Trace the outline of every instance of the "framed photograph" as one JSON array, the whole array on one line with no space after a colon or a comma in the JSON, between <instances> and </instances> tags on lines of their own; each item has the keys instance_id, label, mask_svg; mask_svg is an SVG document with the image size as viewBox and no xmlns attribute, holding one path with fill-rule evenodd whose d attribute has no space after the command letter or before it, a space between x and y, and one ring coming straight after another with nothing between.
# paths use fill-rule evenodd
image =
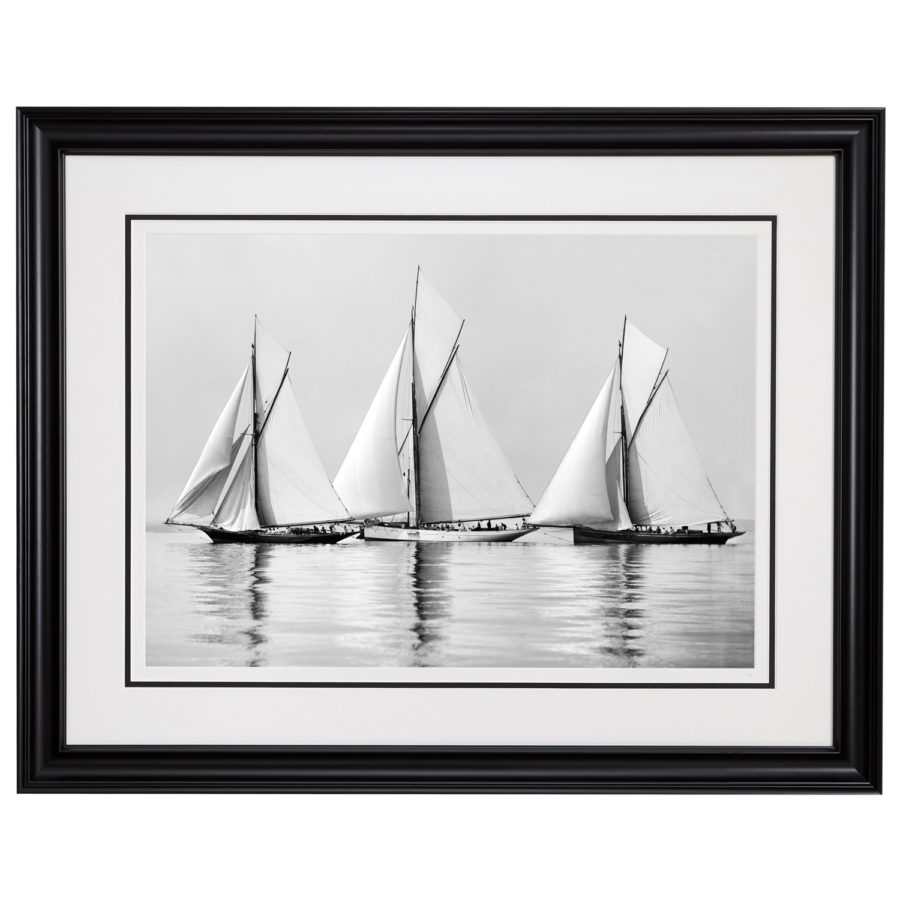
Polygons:
<instances>
[{"instance_id":1,"label":"framed photograph","mask_svg":"<svg viewBox=\"0 0 900 900\"><path fill-rule=\"evenodd\" d=\"M19 111L19 783L21 791L747 791L880 791L881 780L881 651L884 111L880 110L23 109Z\"/></svg>"}]
</instances>

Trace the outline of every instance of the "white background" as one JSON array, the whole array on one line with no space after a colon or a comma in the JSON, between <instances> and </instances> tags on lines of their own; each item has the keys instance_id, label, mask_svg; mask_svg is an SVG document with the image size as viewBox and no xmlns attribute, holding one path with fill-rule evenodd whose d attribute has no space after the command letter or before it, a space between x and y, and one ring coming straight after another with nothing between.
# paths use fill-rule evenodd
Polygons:
<instances>
[{"instance_id":1,"label":"white background","mask_svg":"<svg viewBox=\"0 0 900 900\"><path fill-rule=\"evenodd\" d=\"M12 422L14 399L13 275L14 271L14 104L421 105L891 105L896 99L894 29L888 4L858 0L849 15L846 4L759 1L736 6L700 2L621 4L442 3L195 4L163 1L131 6L86 1L78 4L35 3L7 8L0 24L4 104L2 258L6 289L2 392L4 422ZM2 760L5 779L2 885L8 896L170 897L658 897L789 897L886 896L897 881L892 833L899 810L895 789L897 654L888 654L886 668L886 797L180 797L14 797L14 524L8 512L1 543L6 591ZM896 639L896 564L885 577L887 647ZM11 430L3 446L7 510L12 510L14 451ZM888 411L886 458L897 457L899 431ZM887 394L897 396L897 364L888 352ZM887 471L887 506L898 499L896 477ZM897 526L886 524L886 546L896 546ZM887 168L897 170L895 148Z\"/></svg>"}]
</instances>

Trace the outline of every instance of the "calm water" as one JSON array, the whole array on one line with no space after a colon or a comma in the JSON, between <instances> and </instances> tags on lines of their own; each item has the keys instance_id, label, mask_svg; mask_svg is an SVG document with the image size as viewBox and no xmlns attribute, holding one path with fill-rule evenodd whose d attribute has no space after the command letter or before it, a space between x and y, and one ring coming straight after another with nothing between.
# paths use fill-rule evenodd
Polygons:
<instances>
[{"instance_id":1,"label":"calm water","mask_svg":"<svg viewBox=\"0 0 900 900\"><path fill-rule=\"evenodd\" d=\"M753 662L753 531L724 546L675 546L535 544L436 544L348 542L332 546L215 545L198 533L147 533L147 661L149 665L254 666L750 667Z\"/></svg>"}]
</instances>

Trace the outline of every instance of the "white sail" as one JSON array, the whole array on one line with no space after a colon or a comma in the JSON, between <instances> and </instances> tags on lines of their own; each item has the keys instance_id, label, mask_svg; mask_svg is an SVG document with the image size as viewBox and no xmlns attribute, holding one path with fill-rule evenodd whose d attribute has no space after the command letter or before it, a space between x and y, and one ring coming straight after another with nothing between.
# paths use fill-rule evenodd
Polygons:
<instances>
[{"instance_id":1,"label":"white sail","mask_svg":"<svg viewBox=\"0 0 900 900\"><path fill-rule=\"evenodd\" d=\"M418 276L415 310L415 350L417 409L420 421L426 412L458 338L463 321L428 282L420 272Z\"/></svg>"},{"instance_id":2,"label":"white sail","mask_svg":"<svg viewBox=\"0 0 900 900\"><path fill-rule=\"evenodd\" d=\"M334 481L335 489L351 515L359 519L376 518L409 511L410 507L407 495L407 481L403 478L398 457L397 422L398 392L400 388L400 376L409 337L407 330Z\"/></svg>"},{"instance_id":3,"label":"white sail","mask_svg":"<svg viewBox=\"0 0 900 900\"><path fill-rule=\"evenodd\" d=\"M621 437L615 441L606 463L606 477L611 510L611 524L602 526L611 530L626 530L632 528L633 524L625 501L623 487L624 480Z\"/></svg>"},{"instance_id":4,"label":"white sail","mask_svg":"<svg viewBox=\"0 0 900 900\"><path fill-rule=\"evenodd\" d=\"M176 523L188 518L192 521L202 520L212 514L221 495L237 453L240 441L235 439L237 432L250 423L239 423L238 419L250 369L249 364L241 376L212 430L204 448L169 518Z\"/></svg>"},{"instance_id":5,"label":"white sail","mask_svg":"<svg viewBox=\"0 0 900 900\"><path fill-rule=\"evenodd\" d=\"M691 525L727 519L727 515L716 497L695 447L681 416L668 377L664 376L632 440L628 454L629 511L634 522L643 525Z\"/></svg>"},{"instance_id":6,"label":"white sail","mask_svg":"<svg viewBox=\"0 0 900 900\"><path fill-rule=\"evenodd\" d=\"M257 427L260 427L277 393L287 366L290 354L275 341L256 321L254 335L256 388L257 392L256 407L258 423Z\"/></svg>"},{"instance_id":7,"label":"white sail","mask_svg":"<svg viewBox=\"0 0 900 900\"><path fill-rule=\"evenodd\" d=\"M261 525L265 526L347 520L348 513L328 479L297 405L290 378L287 374L283 384L270 404L270 411L260 420L256 459L258 492L257 507Z\"/></svg>"},{"instance_id":8,"label":"white sail","mask_svg":"<svg viewBox=\"0 0 900 900\"><path fill-rule=\"evenodd\" d=\"M465 378L457 353L451 365L428 414L420 424L418 447L419 465L419 516L424 523L497 518L526 515L533 509L533 504L516 477ZM417 357L419 351L417 330Z\"/></svg>"},{"instance_id":9,"label":"white sail","mask_svg":"<svg viewBox=\"0 0 900 900\"><path fill-rule=\"evenodd\" d=\"M223 496L213 517L212 524L223 529L233 531L257 530L260 526L256 511L252 439L248 434L241 442L237 464L232 471L232 476Z\"/></svg>"},{"instance_id":10,"label":"white sail","mask_svg":"<svg viewBox=\"0 0 900 900\"><path fill-rule=\"evenodd\" d=\"M622 394L624 405L628 442L632 438L660 375L667 352L665 348L655 343L634 326L626 320L623 338L622 361Z\"/></svg>"},{"instance_id":11,"label":"white sail","mask_svg":"<svg viewBox=\"0 0 900 900\"><path fill-rule=\"evenodd\" d=\"M594 403L529 519L531 524L564 526L580 524L595 527L609 527L614 516L607 477L607 430L610 411L614 373L611 373L603 385Z\"/></svg>"}]
</instances>

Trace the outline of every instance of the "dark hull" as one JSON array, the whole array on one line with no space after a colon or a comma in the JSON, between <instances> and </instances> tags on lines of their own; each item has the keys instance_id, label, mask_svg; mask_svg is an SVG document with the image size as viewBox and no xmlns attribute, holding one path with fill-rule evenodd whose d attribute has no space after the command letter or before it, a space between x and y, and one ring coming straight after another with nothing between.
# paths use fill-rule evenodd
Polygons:
<instances>
[{"instance_id":1,"label":"dark hull","mask_svg":"<svg viewBox=\"0 0 900 900\"><path fill-rule=\"evenodd\" d=\"M653 544L690 544L721 545L745 533L741 531L716 532L696 531L665 533L654 533L638 531L601 531L582 526L573 526L573 539L575 544L620 543Z\"/></svg>"},{"instance_id":2,"label":"dark hull","mask_svg":"<svg viewBox=\"0 0 900 900\"><path fill-rule=\"evenodd\" d=\"M232 532L207 526L195 526L216 543L271 544L333 544L357 532L335 532L298 534L282 533L270 533L259 531Z\"/></svg>"}]
</instances>

